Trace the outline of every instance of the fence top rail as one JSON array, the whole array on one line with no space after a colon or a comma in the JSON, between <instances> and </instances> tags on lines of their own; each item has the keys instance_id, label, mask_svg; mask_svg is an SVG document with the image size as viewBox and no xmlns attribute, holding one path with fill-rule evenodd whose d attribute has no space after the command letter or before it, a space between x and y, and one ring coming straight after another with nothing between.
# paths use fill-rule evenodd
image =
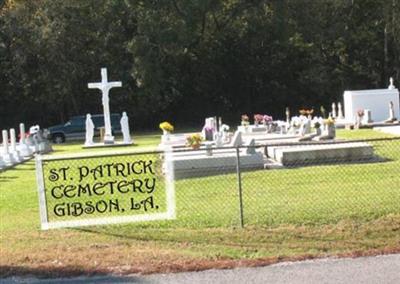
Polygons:
<instances>
[{"instance_id":1,"label":"fence top rail","mask_svg":"<svg viewBox=\"0 0 400 284\"><path fill-rule=\"evenodd\" d=\"M180 153L189 152L205 151L207 148L193 149L189 148L177 149L167 148L164 150L136 151L129 150L121 151L112 151L86 153L82 153L62 155L37 155L38 159L45 161L66 160L70 160L86 158L97 158L114 156L139 155L155 155L162 154L166 152ZM267 143L256 145L229 146L225 147L213 147L212 150L232 150L252 148L259 148L279 146L296 146L319 145L339 144L350 143L370 142L391 141L395 141L400 140L400 137L388 137L386 138L358 139L356 140L345 140L323 141L286 142Z\"/></svg>"},{"instance_id":2,"label":"fence top rail","mask_svg":"<svg viewBox=\"0 0 400 284\"><path fill-rule=\"evenodd\" d=\"M138 155L148 155L161 154L165 152L165 151L158 150L150 151L135 151L129 150L131 151L123 151L113 152L109 151L101 152L95 152L89 153L87 152L74 154L60 155L53 155L55 156L47 155L36 155L37 158L43 161L69 160L76 160L84 158L98 158L114 156Z\"/></svg>"}]
</instances>

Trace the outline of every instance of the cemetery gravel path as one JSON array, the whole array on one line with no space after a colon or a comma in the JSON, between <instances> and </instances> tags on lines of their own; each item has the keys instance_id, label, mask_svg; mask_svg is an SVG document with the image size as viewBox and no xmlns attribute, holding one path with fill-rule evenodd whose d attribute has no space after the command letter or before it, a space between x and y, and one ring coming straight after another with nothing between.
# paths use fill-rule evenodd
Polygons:
<instances>
[{"instance_id":1,"label":"cemetery gravel path","mask_svg":"<svg viewBox=\"0 0 400 284\"><path fill-rule=\"evenodd\" d=\"M113 276L89 277L83 277L68 279L39 280L31 278L11 278L0 280L0 282L5 284L18 283L165 283L170 284L188 283L192 284L201 283L225 283L229 284L244 283L343 283L377 283L381 284L390 283L400 283L400 254L391 254L372 257L348 258L332 258L294 262L286 262L263 267L243 268L220 270L209 270L198 272L192 272L169 274L135 275L123 277Z\"/></svg>"}]
</instances>

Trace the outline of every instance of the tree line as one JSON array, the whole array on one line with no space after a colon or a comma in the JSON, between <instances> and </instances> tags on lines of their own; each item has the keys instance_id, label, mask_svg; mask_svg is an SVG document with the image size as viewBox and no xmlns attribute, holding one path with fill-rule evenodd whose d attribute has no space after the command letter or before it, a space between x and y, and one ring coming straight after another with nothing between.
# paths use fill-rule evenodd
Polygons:
<instances>
[{"instance_id":1,"label":"tree line","mask_svg":"<svg viewBox=\"0 0 400 284\"><path fill-rule=\"evenodd\" d=\"M70 116L102 112L100 92L87 88L87 83L100 81L100 67L107 67L110 80L123 82L123 86L112 90L110 96L111 112L127 111L134 129L155 129L160 121L168 120L178 127L200 126L207 116L222 116L225 122L239 123L241 114L265 113L277 118L284 118L285 107L289 107L293 115L300 108L329 109L332 102L340 101L344 90L387 87L391 75L400 86L400 2L396 0L145 0L38 0L34 1L0 0L0 128L16 127L18 123L39 124L45 127L68 120Z\"/></svg>"}]
</instances>

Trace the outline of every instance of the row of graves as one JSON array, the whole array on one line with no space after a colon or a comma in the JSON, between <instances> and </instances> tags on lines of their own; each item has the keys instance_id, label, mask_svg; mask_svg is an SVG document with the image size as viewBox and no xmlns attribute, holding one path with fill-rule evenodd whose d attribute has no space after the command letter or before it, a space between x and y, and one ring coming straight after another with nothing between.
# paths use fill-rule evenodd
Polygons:
<instances>
[{"instance_id":1,"label":"row of graves","mask_svg":"<svg viewBox=\"0 0 400 284\"><path fill-rule=\"evenodd\" d=\"M7 130L2 130L2 144L0 148L0 171L9 168L26 161L30 159L37 153L48 153L52 151L51 145L47 139L45 139L45 136L39 125L37 125L30 127L29 133L25 133L25 125L22 123L20 123L19 128L19 139L17 143L16 132L14 128Z\"/></svg>"},{"instance_id":2,"label":"row of graves","mask_svg":"<svg viewBox=\"0 0 400 284\"><path fill-rule=\"evenodd\" d=\"M222 122L222 118L210 117L205 119L205 123L200 133L190 133L172 134L173 126L167 122L160 124L163 133L159 149L172 149L172 162L174 170L175 178L183 178L218 174L235 171L239 167L244 170L255 169L267 169L337 162L362 162L380 160L374 153L373 146L365 142L352 142L336 139L336 127L359 128L363 126L373 127L379 131L386 127L393 134L400 134L400 126L396 117L399 117L399 91L395 88L391 78L389 87L385 89L358 91L344 91L344 113L341 103L332 103L332 108L326 118L314 115L314 110L301 109L298 116L291 116L288 107L285 112L286 120L274 120L270 115L254 114L252 124L248 115L242 115L240 124L234 132L230 131L230 127Z\"/></svg>"}]
</instances>

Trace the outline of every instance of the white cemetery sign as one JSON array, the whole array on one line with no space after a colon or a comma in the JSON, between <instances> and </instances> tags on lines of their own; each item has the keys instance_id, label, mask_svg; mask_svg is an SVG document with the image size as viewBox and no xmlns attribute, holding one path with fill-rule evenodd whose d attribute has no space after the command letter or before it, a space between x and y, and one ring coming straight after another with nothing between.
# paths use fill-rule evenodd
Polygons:
<instances>
[{"instance_id":1,"label":"white cemetery sign","mask_svg":"<svg viewBox=\"0 0 400 284\"><path fill-rule=\"evenodd\" d=\"M174 171L170 151L164 152L165 162L163 166L159 152L135 153L130 152L86 154L63 156L36 156L36 171L39 199L41 226L43 230L67 227L113 224L121 223L170 219L175 219L175 204Z\"/></svg>"},{"instance_id":2,"label":"white cemetery sign","mask_svg":"<svg viewBox=\"0 0 400 284\"><path fill-rule=\"evenodd\" d=\"M396 117L399 117L399 93L398 89L394 88L392 89L381 89L369 90L349 91L345 91L343 95L344 101L345 120L349 122L355 123L357 118L357 110L362 109L369 109L371 112L371 117L374 122L382 122L387 120L389 114L388 109L388 105L392 100Z\"/></svg>"},{"instance_id":3,"label":"white cemetery sign","mask_svg":"<svg viewBox=\"0 0 400 284\"><path fill-rule=\"evenodd\" d=\"M108 82L107 73L107 69L105 68L101 68L101 72L102 80L100 83L90 83L88 84L88 88L95 89L100 89L102 92L102 100L104 115L105 130L104 139L104 143L107 144L113 144L114 142L114 138L112 135L110 115L109 100L109 92L111 88L117 87L121 87L122 83L119 81L112 82Z\"/></svg>"}]
</instances>

